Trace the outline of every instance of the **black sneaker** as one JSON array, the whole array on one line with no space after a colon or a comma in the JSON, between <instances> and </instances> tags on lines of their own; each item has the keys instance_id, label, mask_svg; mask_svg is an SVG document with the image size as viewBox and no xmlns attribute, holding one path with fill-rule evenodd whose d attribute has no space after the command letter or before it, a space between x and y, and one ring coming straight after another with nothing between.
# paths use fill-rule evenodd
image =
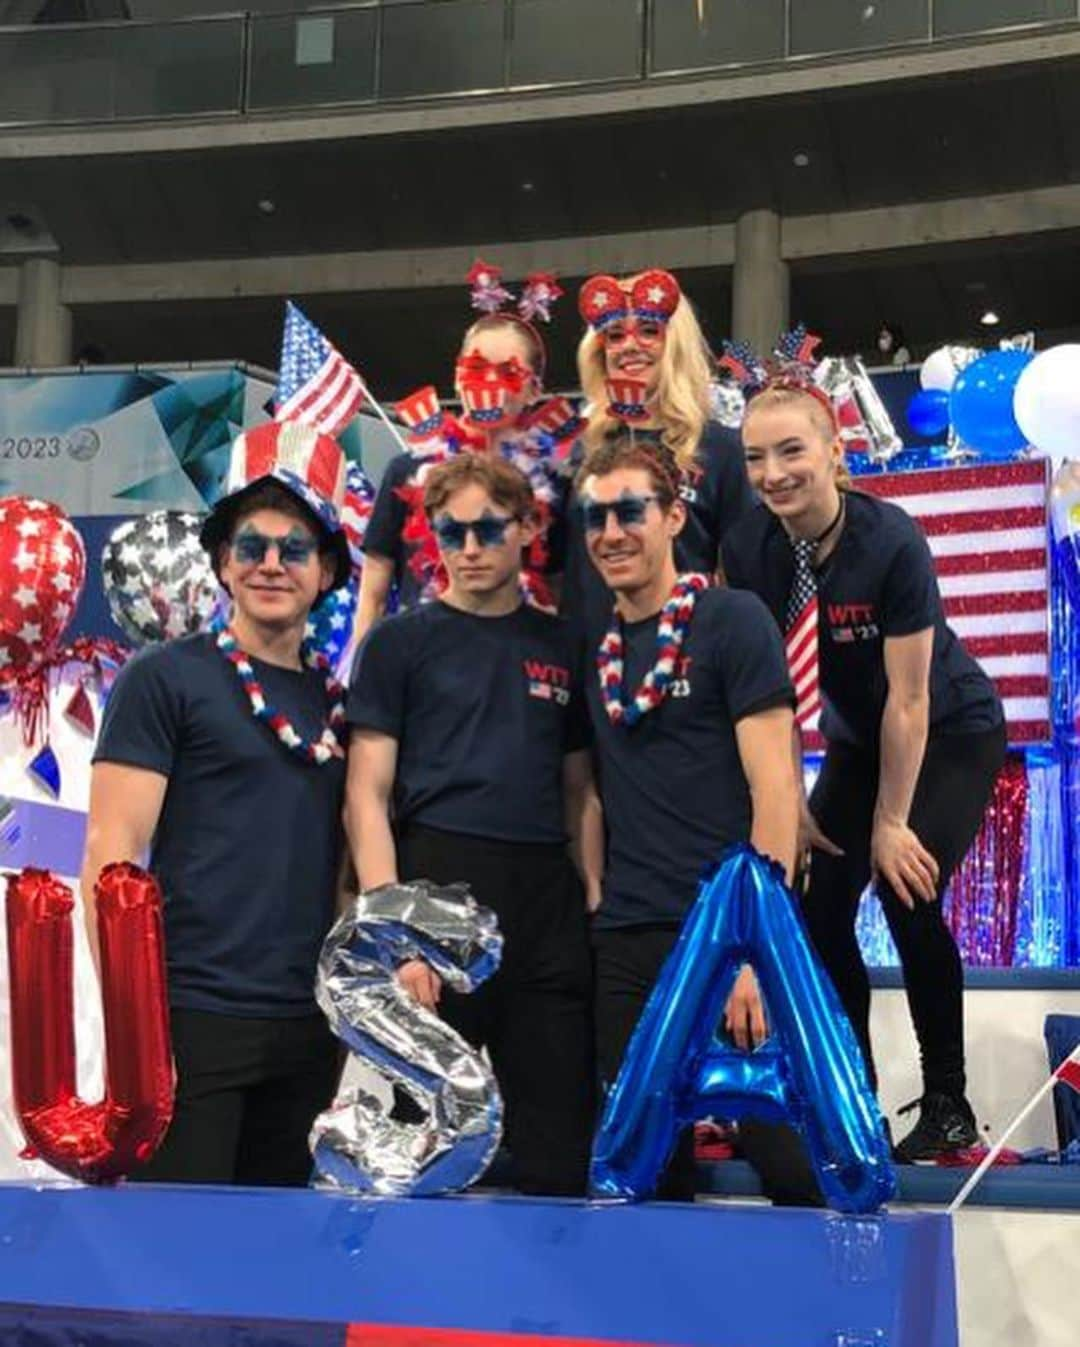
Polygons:
<instances>
[{"instance_id":1,"label":"black sneaker","mask_svg":"<svg viewBox=\"0 0 1080 1347\"><path fill-rule=\"evenodd\" d=\"M973 1147L979 1141L974 1115L966 1098L935 1092L931 1092L899 1109L898 1113L902 1115L920 1107L919 1120L909 1134L894 1147L894 1158L899 1163L934 1163L939 1156Z\"/></svg>"}]
</instances>

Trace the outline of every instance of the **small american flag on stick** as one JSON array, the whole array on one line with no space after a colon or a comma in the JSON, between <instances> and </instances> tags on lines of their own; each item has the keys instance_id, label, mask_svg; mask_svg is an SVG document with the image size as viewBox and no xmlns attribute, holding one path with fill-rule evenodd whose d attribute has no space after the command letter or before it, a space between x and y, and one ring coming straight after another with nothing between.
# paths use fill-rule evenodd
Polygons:
<instances>
[{"instance_id":1,"label":"small american flag on stick","mask_svg":"<svg viewBox=\"0 0 1080 1347\"><path fill-rule=\"evenodd\" d=\"M276 421L297 421L333 435L346 426L362 405L366 395L365 384L358 372L293 302L287 301L275 415Z\"/></svg>"}]
</instances>

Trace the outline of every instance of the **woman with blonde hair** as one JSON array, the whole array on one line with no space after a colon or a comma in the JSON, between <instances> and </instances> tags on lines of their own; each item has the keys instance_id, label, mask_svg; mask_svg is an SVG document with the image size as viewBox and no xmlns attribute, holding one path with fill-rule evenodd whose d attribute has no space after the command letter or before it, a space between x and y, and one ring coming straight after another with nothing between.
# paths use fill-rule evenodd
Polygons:
<instances>
[{"instance_id":1,"label":"woman with blonde hair","mask_svg":"<svg viewBox=\"0 0 1080 1347\"><path fill-rule=\"evenodd\" d=\"M710 418L711 356L693 308L673 274L655 268L626 279L594 275L579 293L579 310L588 327L578 349L578 368L589 417L580 444L581 456L628 427L642 443L660 442L673 456L681 474L679 492L686 509L686 522L676 542L677 569L716 574L723 535L753 503L737 433ZM608 623L611 599L588 560L578 510L568 509L563 611L591 628Z\"/></svg>"},{"instance_id":2,"label":"woman with blonde hair","mask_svg":"<svg viewBox=\"0 0 1080 1347\"><path fill-rule=\"evenodd\" d=\"M923 1081L919 1121L895 1149L899 1161L928 1162L976 1144L979 1136L966 1094L961 959L942 913L943 891L978 830L1006 749L1005 717L993 684L947 626L928 544L915 520L896 504L847 487L837 415L809 370L794 368L767 376L748 401L742 429L749 480L762 500L724 540L724 565L730 586L750 590L764 600L782 630L797 699L796 723L824 738L825 759L810 798L802 804L801 846L812 848L803 910L813 942L839 993L873 1078L869 1028L870 986L854 928L861 894L872 878L899 955L921 1058Z\"/></svg>"}]
</instances>

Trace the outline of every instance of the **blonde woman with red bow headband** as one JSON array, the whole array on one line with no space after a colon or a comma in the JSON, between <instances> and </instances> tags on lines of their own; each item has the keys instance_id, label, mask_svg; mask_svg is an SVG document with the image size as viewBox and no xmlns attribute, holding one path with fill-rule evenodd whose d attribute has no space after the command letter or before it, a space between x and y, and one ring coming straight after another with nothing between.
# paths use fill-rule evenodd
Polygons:
<instances>
[{"instance_id":1,"label":"blonde woman with red bow headband","mask_svg":"<svg viewBox=\"0 0 1080 1347\"><path fill-rule=\"evenodd\" d=\"M586 453L627 427L641 443L659 442L671 453L680 472L679 494L686 508L686 522L676 542L677 569L714 575L718 568L721 539L752 503L738 434L710 418L711 355L692 306L672 273L653 268L628 279L594 275L579 292L579 312L588 326L578 349L579 375L589 414L581 445ZM568 511L563 612L583 622L586 631L602 630L610 616L611 598L587 559L587 545L577 510Z\"/></svg>"},{"instance_id":2,"label":"blonde woman with red bow headband","mask_svg":"<svg viewBox=\"0 0 1080 1347\"><path fill-rule=\"evenodd\" d=\"M468 275L473 305L482 315L466 330L455 366L455 389L463 406L459 417L442 410L435 387L426 386L398 403L396 408L406 424L410 451L392 458L379 486L364 542L365 559L356 626L358 640L385 610L392 590L396 590L398 609L407 609L438 596L447 581L423 505L424 481L431 468L461 452L497 453L526 475L538 506L540 531L528 555L521 582L527 599L542 607L552 607L546 578L553 568L547 537L558 501L556 460L560 446L575 438L579 423L566 399L541 400L547 350L536 323L550 320L550 307L563 292L550 273L536 273L527 278L515 306L509 307L514 297L501 283L500 268L478 260Z\"/></svg>"}]
</instances>

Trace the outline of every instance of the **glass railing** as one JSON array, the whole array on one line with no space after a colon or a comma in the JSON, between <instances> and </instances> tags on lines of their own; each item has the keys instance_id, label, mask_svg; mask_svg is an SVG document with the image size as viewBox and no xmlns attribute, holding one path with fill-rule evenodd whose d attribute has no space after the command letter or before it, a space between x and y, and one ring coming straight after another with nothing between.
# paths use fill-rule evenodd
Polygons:
<instances>
[{"instance_id":1,"label":"glass railing","mask_svg":"<svg viewBox=\"0 0 1080 1347\"><path fill-rule=\"evenodd\" d=\"M0 126L229 115L351 105L650 80L685 72L736 70L960 39L991 33L1080 23L1080 0L362 0L355 4L282 13L241 14L170 20L0 28Z\"/></svg>"}]
</instances>

